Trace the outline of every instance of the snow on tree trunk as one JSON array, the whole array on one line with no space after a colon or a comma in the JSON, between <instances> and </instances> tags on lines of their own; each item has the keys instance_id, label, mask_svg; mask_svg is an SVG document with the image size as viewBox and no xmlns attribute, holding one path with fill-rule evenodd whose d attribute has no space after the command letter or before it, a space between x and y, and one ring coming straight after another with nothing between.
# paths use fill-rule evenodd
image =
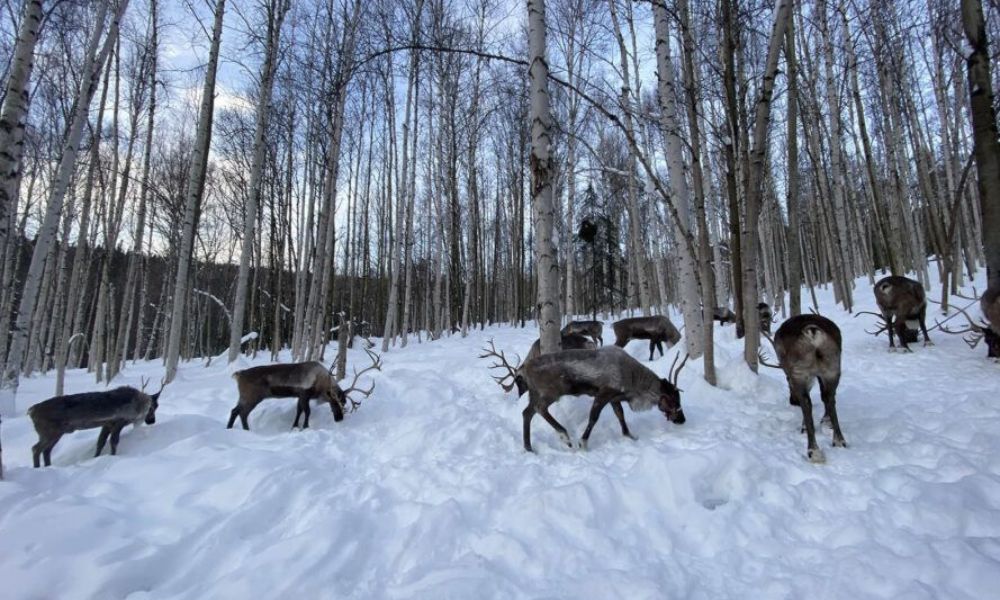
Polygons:
<instances>
[{"instance_id":1,"label":"snow on tree trunk","mask_svg":"<svg viewBox=\"0 0 1000 600\"><path fill-rule=\"evenodd\" d=\"M535 260L538 282L538 314L540 333L540 348L542 354L558 351L561 347L560 331L561 325L559 302L559 267L556 248L553 242L553 225L555 209L553 203L551 152L552 147L550 134L551 120L547 82L545 0L528 0L529 48L529 119L531 126L531 150L530 159L533 220L535 231Z\"/></svg>"},{"instance_id":2,"label":"snow on tree trunk","mask_svg":"<svg viewBox=\"0 0 1000 600\"><path fill-rule=\"evenodd\" d=\"M181 339L185 327L185 309L187 304L190 269L199 210L203 195L213 123L216 76L226 0L217 0L210 50L200 108L198 125L187 183L181 241L175 278L169 334L166 352L166 383L171 382L175 378L179 359Z\"/></svg>"}]
</instances>

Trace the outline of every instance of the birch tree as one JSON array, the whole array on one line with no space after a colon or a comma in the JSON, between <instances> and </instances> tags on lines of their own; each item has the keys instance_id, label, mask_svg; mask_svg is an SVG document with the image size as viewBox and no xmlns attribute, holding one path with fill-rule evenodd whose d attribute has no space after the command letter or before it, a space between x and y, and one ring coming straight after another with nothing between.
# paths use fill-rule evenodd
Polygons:
<instances>
[{"instance_id":1,"label":"birch tree","mask_svg":"<svg viewBox=\"0 0 1000 600\"><path fill-rule=\"evenodd\" d=\"M529 118L531 126L531 152L530 157L533 218L535 229L535 262L537 266L538 289L537 304L540 332L540 347L543 354L558 351L561 347L560 331L561 323L559 300L559 267L556 248L553 242L553 225L555 210L553 202L551 153L551 121L548 90L548 66L546 56L546 24L544 0L528 0L529 103Z\"/></svg>"},{"instance_id":2,"label":"birch tree","mask_svg":"<svg viewBox=\"0 0 1000 600\"><path fill-rule=\"evenodd\" d=\"M271 100L277 67L282 25L289 6L288 0L268 0L265 9L266 24L265 57L261 75L255 121L248 201L245 209L243 233L243 238L231 326L228 360L232 363L239 355L243 334L243 327L246 308L251 257L262 187L269 117L272 109Z\"/></svg>"},{"instance_id":3,"label":"birch tree","mask_svg":"<svg viewBox=\"0 0 1000 600\"><path fill-rule=\"evenodd\" d=\"M174 282L169 334L166 351L166 383L171 382L176 376L185 321L185 311L188 295L190 271L195 237L197 232L199 209L204 191L208 158L213 125L216 79L225 7L226 0L217 0L214 12L214 20L208 60L199 113L198 124L186 187L181 236L177 265Z\"/></svg>"}]
</instances>

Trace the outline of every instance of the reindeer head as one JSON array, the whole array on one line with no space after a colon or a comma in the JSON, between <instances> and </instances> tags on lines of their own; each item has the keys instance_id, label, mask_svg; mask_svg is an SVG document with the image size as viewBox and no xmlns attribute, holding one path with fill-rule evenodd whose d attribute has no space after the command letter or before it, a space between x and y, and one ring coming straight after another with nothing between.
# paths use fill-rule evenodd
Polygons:
<instances>
[{"instance_id":1,"label":"reindeer head","mask_svg":"<svg viewBox=\"0 0 1000 600\"><path fill-rule=\"evenodd\" d=\"M502 376L493 376L493 379L503 388L505 392L510 392L516 385L518 392L518 396L522 396L527 390L527 386L522 377L519 377L517 372L520 367L522 362L518 354L515 365L511 365L507 359L504 351L497 351L493 339L489 340L489 348L483 348L484 354L480 355L479 358L493 358L499 361L490 365L489 369L494 369L498 368L506 370L506 374Z\"/></svg>"},{"instance_id":2,"label":"reindeer head","mask_svg":"<svg viewBox=\"0 0 1000 600\"><path fill-rule=\"evenodd\" d=\"M375 370L381 371L382 362L380 356L369 349L365 349L366 354L373 363L360 371L354 366L352 384L345 389L336 384L328 393L328 397L335 421L339 422L343 420L348 400L351 404L351 413L361 405L362 399L369 397L374 390L375 386L374 380L368 390L357 387L359 377L368 371ZM354 391L359 394L358 400L351 396Z\"/></svg>"},{"instance_id":3,"label":"reindeer head","mask_svg":"<svg viewBox=\"0 0 1000 600\"><path fill-rule=\"evenodd\" d=\"M676 385L679 374L687 362L688 356L687 354L678 368L674 370L679 358L679 353L675 358L671 367L667 378L660 379L660 386L658 403L658 407L668 420L678 425L685 423L686 419L681 407L680 394L680 390Z\"/></svg>"},{"instance_id":4,"label":"reindeer head","mask_svg":"<svg viewBox=\"0 0 1000 600\"><path fill-rule=\"evenodd\" d=\"M150 405L144 420L145 424L150 425L155 424L156 421L155 414L158 407L158 400L161 393L166 384L166 380L165 378L161 380L160 390L153 394L147 394L150 399ZM145 378L142 377L141 390L144 394L149 381Z\"/></svg>"}]
</instances>

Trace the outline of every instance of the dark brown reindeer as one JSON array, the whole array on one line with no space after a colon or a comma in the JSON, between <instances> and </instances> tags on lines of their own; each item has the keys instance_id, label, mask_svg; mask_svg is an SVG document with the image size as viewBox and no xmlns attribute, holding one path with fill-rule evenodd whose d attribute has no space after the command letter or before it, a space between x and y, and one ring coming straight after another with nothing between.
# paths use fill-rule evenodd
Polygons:
<instances>
[{"instance_id":1,"label":"dark brown reindeer","mask_svg":"<svg viewBox=\"0 0 1000 600\"><path fill-rule=\"evenodd\" d=\"M662 316L628 318L617 321L612 325L616 336L615 345L623 349L630 340L649 340L650 356L649 361L653 360L654 348L659 350L662 358L664 352L662 343L667 342L668 348L677 344L682 336L667 316Z\"/></svg>"},{"instance_id":2,"label":"dark brown reindeer","mask_svg":"<svg viewBox=\"0 0 1000 600\"><path fill-rule=\"evenodd\" d=\"M568 432L549 412L549 407L565 395L587 395L594 398L587 427L580 441L580 448L586 449L591 432L605 406L610 403L620 424L623 436L635 439L625 421L622 403L627 402L634 411L643 411L657 406L667 419L676 424L683 424L685 419L680 400L680 391L676 385L679 374L686 363L688 357L675 369L679 357L675 358L667 378L660 378L653 372L618 347L609 347L596 350L568 350L542 355L515 366L510 365L502 352L497 352L492 341L481 358L492 357L500 359L490 367L507 369L505 376L494 377L506 392L517 386L519 396L529 392L528 404L523 412L523 441L525 450L531 452L530 426L535 413L540 414L556 431L567 446L573 448Z\"/></svg>"},{"instance_id":3,"label":"dark brown reindeer","mask_svg":"<svg viewBox=\"0 0 1000 600\"><path fill-rule=\"evenodd\" d=\"M570 333L571 334L561 333L561 350L584 349L597 349L596 344L589 338L581 335ZM530 360L535 357L540 355L540 340L535 340L530 349L525 360Z\"/></svg>"},{"instance_id":4,"label":"dark brown reindeer","mask_svg":"<svg viewBox=\"0 0 1000 600\"><path fill-rule=\"evenodd\" d=\"M239 391L238 402L231 412L226 429L232 428L238 416L244 430L249 430L248 416L261 401L268 398L298 398L298 403L293 428L298 427L300 417L304 414L303 428L309 428L310 407L308 402L312 399L329 403L336 423L343 420L347 401L351 402L353 411L360 405L360 401L350 397L351 392L357 392L366 399L373 392L375 384L366 390L356 387L359 376L371 370L381 370L381 358L370 350L365 350L372 361L371 365L359 371L354 368L354 378L349 388L343 389L334 381L329 370L321 363L314 361L268 365L250 368L232 373Z\"/></svg>"},{"instance_id":5,"label":"dark brown reindeer","mask_svg":"<svg viewBox=\"0 0 1000 600\"><path fill-rule=\"evenodd\" d=\"M151 395L145 393L146 380L139 391L127 385L110 390L57 396L34 405L27 410L40 440L32 448L34 468L40 467L40 456L44 459L44 466L51 466L51 451L64 434L78 430L101 428L94 457L100 456L106 442L110 439L111 454L116 455L121 430L128 424L154 424L159 397L163 388L162 382L159 391Z\"/></svg>"},{"instance_id":6,"label":"dark brown reindeer","mask_svg":"<svg viewBox=\"0 0 1000 600\"><path fill-rule=\"evenodd\" d=\"M773 321L773 312L769 304L760 301L757 306L760 330L764 335L769 335ZM737 326L736 333L736 338L743 338L745 334L743 323L737 320L735 325ZM735 319L735 314L732 318Z\"/></svg>"},{"instance_id":7,"label":"dark brown reindeer","mask_svg":"<svg viewBox=\"0 0 1000 600\"><path fill-rule=\"evenodd\" d=\"M962 308L955 306L958 311L965 316L969 324L967 328L958 330L950 329L944 326L943 322L938 324L942 331L951 334L970 334L963 339L973 349L985 339L989 358L1000 359L1000 286L992 286L978 299L983 316L982 322L976 323L968 313Z\"/></svg>"},{"instance_id":8,"label":"dark brown reindeer","mask_svg":"<svg viewBox=\"0 0 1000 600\"><path fill-rule=\"evenodd\" d=\"M830 424L833 430L833 447L843 447L847 445L840 428L836 410L836 393L841 374L842 335L839 328L829 319L817 314L808 314L791 317L780 326L772 342L778 357L779 365L769 364L761 354L761 364L783 370L790 389L790 404L801 407L803 416L802 429L807 435L807 457L813 463L825 463L825 456L816 441L810 392L814 381L818 380L825 412L822 422Z\"/></svg>"},{"instance_id":9,"label":"dark brown reindeer","mask_svg":"<svg viewBox=\"0 0 1000 600\"><path fill-rule=\"evenodd\" d=\"M881 314L863 311L856 313L875 315L883 320L878 330L868 332L877 336L883 331L888 331L890 351L895 351L894 335L898 337L903 351L912 352L908 344L917 342L917 328L918 324L923 333L925 346L933 344L929 338L926 325L926 314L927 302L924 288L919 282L902 276L888 276L877 282L874 288L874 295Z\"/></svg>"},{"instance_id":10,"label":"dark brown reindeer","mask_svg":"<svg viewBox=\"0 0 1000 600\"><path fill-rule=\"evenodd\" d=\"M583 321L570 321L561 331L561 335L566 336L572 334L590 337L594 343L603 346L603 332L604 326L602 322L594 320L585 320ZM564 344L563 349L569 349Z\"/></svg>"},{"instance_id":11,"label":"dark brown reindeer","mask_svg":"<svg viewBox=\"0 0 1000 600\"><path fill-rule=\"evenodd\" d=\"M736 316L734 312L727 307L717 307L713 309L713 320L718 321L721 326L732 323L736 323Z\"/></svg>"}]
</instances>

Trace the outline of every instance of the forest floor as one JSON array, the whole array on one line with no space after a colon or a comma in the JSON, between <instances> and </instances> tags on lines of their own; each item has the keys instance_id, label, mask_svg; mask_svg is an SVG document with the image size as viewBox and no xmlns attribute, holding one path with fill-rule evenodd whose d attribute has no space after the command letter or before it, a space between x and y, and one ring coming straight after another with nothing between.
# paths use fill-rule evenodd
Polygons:
<instances>
[{"instance_id":1,"label":"forest floor","mask_svg":"<svg viewBox=\"0 0 1000 600\"><path fill-rule=\"evenodd\" d=\"M37 439L24 410L53 393L54 377L25 379L18 397L18 416L3 418L5 481L0 483L0 596L7 598L522 598L989 598L1000 591L1000 367L956 337L932 331L933 346L914 345L912 354L888 353L886 337L865 334L874 317L854 317L835 307L829 290L819 290L821 311L841 326L846 344L837 411L849 448L831 448L829 429L818 431L827 464L807 462L799 408L791 407L782 373L767 369L758 378L744 366L733 326L716 330L719 388L704 384L701 361L691 361L680 376L686 425L669 425L658 411L625 414L637 441L622 438L611 410L605 410L586 451L567 449L543 419L533 421L535 455L522 451L520 398L501 392L478 354L488 340L524 356L537 330L500 327L388 351L373 396L338 424L324 405L314 407L310 430L291 430L295 401L267 400L250 416L251 432L224 429L237 395L231 371L267 361L267 354L229 366L222 360L189 362L163 393L156 425L124 430L118 456L92 458L97 430L66 435L55 449L52 468L32 470L30 447ZM590 399L566 397L552 413L578 437L587 421ZM158 382L164 367L155 362L131 365L115 384L138 384L142 375ZM67 391L97 390L91 375L75 370L67 376ZM860 279L855 294L859 310L874 309L870 283ZM646 363L648 344L633 341L626 350ZM649 365L664 375L678 349ZM357 348L348 363L364 365L368 358Z\"/></svg>"}]
</instances>

